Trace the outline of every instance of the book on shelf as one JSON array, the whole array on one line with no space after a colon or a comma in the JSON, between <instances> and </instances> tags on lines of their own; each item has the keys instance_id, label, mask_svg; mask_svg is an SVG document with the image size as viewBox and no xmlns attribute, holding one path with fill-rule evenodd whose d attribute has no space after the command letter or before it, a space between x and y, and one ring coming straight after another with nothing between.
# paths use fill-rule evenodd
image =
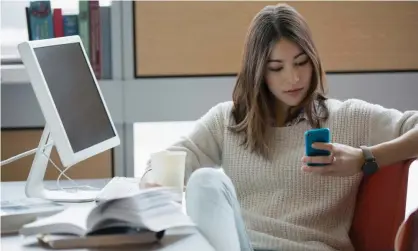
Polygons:
<instances>
[{"instance_id":1,"label":"book on shelf","mask_svg":"<svg viewBox=\"0 0 418 251\"><path fill-rule=\"evenodd\" d=\"M97 204L86 204L70 206L63 211L56 214L25 225L20 230L20 234L25 236L36 235L41 243L48 245L53 248L86 248L116 246L130 244L147 244L157 242L163 238L166 230L175 228L186 229L190 229L190 233L193 233L195 225L189 217L183 213L181 205L175 201L180 201L182 194L170 188L159 187L140 190L127 195L119 195Z\"/></svg>"},{"instance_id":2,"label":"book on shelf","mask_svg":"<svg viewBox=\"0 0 418 251\"><path fill-rule=\"evenodd\" d=\"M78 25L78 29L80 38L87 54L89 58L90 56L90 33L89 18L90 20L89 13L89 2L87 1L79 1L79 6Z\"/></svg>"},{"instance_id":3,"label":"book on shelf","mask_svg":"<svg viewBox=\"0 0 418 251\"><path fill-rule=\"evenodd\" d=\"M78 15L63 15L63 20L64 36L70 36L77 35L79 34L78 27Z\"/></svg>"},{"instance_id":4,"label":"book on shelf","mask_svg":"<svg viewBox=\"0 0 418 251\"><path fill-rule=\"evenodd\" d=\"M28 39L31 40L29 41L34 40L32 36L32 31L31 27L30 16L29 7L26 7L25 10L26 22L28 33Z\"/></svg>"},{"instance_id":5,"label":"book on shelf","mask_svg":"<svg viewBox=\"0 0 418 251\"><path fill-rule=\"evenodd\" d=\"M53 22L51 5L49 1L31 1L29 6L27 10L28 26L28 32L30 32L29 37L33 40L46 39L54 37L53 26Z\"/></svg>"},{"instance_id":6,"label":"book on shelf","mask_svg":"<svg viewBox=\"0 0 418 251\"><path fill-rule=\"evenodd\" d=\"M90 60L93 70L95 74L96 78L101 79L101 42L102 44L101 37L101 29L100 10L99 1L89 1L89 7L88 5L89 15L89 25L90 47Z\"/></svg>"},{"instance_id":7,"label":"book on shelf","mask_svg":"<svg viewBox=\"0 0 418 251\"><path fill-rule=\"evenodd\" d=\"M53 10L53 23L54 37L60 37L64 36L63 19L62 13L62 9L58 8Z\"/></svg>"},{"instance_id":8,"label":"book on shelf","mask_svg":"<svg viewBox=\"0 0 418 251\"><path fill-rule=\"evenodd\" d=\"M101 29L101 79L112 79L112 69L111 65L112 59L111 50L112 52L111 45L111 10L110 6L101 6L100 9L100 17L101 21L100 25Z\"/></svg>"}]
</instances>

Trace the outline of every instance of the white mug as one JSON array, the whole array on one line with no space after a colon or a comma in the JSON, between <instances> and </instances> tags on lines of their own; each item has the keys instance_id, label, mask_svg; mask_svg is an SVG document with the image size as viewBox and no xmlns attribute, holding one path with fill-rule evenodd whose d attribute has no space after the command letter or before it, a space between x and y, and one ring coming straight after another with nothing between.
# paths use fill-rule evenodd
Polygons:
<instances>
[{"instance_id":1,"label":"white mug","mask_svg":"<svg viewBox=\"0 0 418 251\"><path fill-rule=\"evenodd\" d=\"M186 157L187 153L183 151L162 151L151 154L151 166L152 170L151 173L151 177L152 181L162 186L173 187L183 192L184 187L185 167Z\"/></svg>"}]
</instances>

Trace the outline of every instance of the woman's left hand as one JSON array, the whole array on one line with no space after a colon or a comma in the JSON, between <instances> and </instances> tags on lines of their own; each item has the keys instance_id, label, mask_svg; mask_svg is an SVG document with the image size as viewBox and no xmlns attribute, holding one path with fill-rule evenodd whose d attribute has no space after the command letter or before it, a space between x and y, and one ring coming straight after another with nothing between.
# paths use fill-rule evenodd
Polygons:
<instances>
[{"instance_id":1,"label":"woman's left hand","mask_svg":"<svg viewBox=\"0 0 418 251\"><path fill-rule=\"evenodd\" d=\"M302 157L302 163L303 161L302 169L303 171L316 174L336 176L351 176L361 171L361 168L364 162L364 157L361 148L356 148L346 145L335 143L315 143L311 146L317 149L326 150L332 153L328 156L317 156L313 157L305 156ZM329 165L313 166L308 166L307 163L326 163Z\"/></svg>"}]
</instances>

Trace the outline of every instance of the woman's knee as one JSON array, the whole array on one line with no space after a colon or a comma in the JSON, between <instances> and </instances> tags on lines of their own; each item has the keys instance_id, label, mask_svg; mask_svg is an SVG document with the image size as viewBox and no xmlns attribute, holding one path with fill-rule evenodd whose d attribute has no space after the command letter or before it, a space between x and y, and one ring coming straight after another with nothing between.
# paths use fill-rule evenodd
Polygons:
<instances>
[{"instance_id":1,"label":"woman's knee","mask_svg":"<svg viewBox=\"0 0 418 251\"><path fill-rule=\"evenodd\" d=\"M199 168L193 172L189 178L186 188L186 197L188 193L197 193L201 196L205 197L207 196L211 197L223 194L226 192L230 193L231 191L235 196L235 190L230 179L222 170L215 168Z\"/></svg>"},{"instance_id":2,"label":"woman's knee","mask_svg":"<svg viewBox=\"0 0 418 251\"><path fill-rule=\"evenodd\" d=\"M211 168L207 167L209 168L200 168L194 171L190 176L187 185L187 187L202 186L209 186L207 185L213 186L217 186L221 185L226 182L230 182L229 178L223 173L221 169L215 168Z\"/></svg>"}]
</instances>

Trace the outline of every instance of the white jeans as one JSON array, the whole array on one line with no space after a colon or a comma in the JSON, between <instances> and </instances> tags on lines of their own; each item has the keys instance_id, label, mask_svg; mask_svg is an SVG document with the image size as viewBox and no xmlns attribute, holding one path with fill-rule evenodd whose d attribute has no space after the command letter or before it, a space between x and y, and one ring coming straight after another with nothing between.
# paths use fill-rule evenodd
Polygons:
<instances>
[{"instance_id":1,"label":"white jeans","mask_svg":"<svg viewBox=\"0 0 418 251\"><path fill-rule=\"evenodd\" d=\"M214 168L200 168L192 173L187 184L186 193L186 209L188 214L197 225L200 231L214 247L218 251L253 251L240 210L240 206L236 194L234 186L228 176L219 170Z\"/></svg>"}]
</instances>

